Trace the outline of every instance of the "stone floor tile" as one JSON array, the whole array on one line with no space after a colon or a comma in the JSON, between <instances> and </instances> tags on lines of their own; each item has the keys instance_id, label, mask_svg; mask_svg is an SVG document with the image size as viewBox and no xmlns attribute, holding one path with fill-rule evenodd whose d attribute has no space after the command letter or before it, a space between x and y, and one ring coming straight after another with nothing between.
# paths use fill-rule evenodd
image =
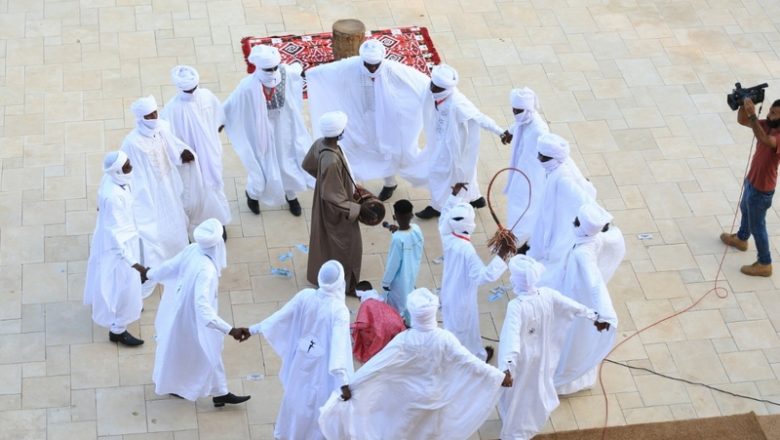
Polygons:
<instances>
[{"instance_id":1,"label":"stone floor tile","mask_svg":"<svg viewBox=\"0 0 780 440\"><path fill-rule=\"evenodd\" d=\"M97 438L95 422L73 422L71 423L65 423L49 424L47 427L47 440L61 440L80 439L89 440Z\"/></svg>"},{"instance_id":2,"label":"stone floor tile","mask_svg":"<svg viewBox=\"0 0 780 440\"><path fill-rule=\"evenodd\" d=\"M753 351L743 351L727 353L721 353L719 356L731 382L739 382L754 381L776 379L774 374L761 349Z\"/></svg>"},{"instance_id":3,"label":"stone floor tile","mask_svg":"<svg viewBox=\"0 0 780 440\"><path fill-rule=\"evenodd\" d=\"M147 414L147 424L150 432L165 431L175 431L191 429L196 429L198 425L195 410L195 406L189 401L178 399L165 399L147 402L146 412Z\"/></svg>"},{"instance_id":4,"label":"stone floor tile","mask_svg":"<svg viewBox=\"0 0 780 440\"><path fill-rule=\"evenodd\" d=\"M729 329L737 344L740 350L748 350L764 348L772 348L780 346L780 339L778 339L777 333L768 320L758 320L754 321L734 322L728 324Z\"/></svg>"},{"instance_id":5,"label":"stone floor tile","mask_svg":"<svg viewBox=\"0 0 780 440\"><path fill-rule=\"evenodd\" d=\"M115 343L104 342L98 343L71 346L71 385L73 389L80 389L102 387L116 387L119 383L120 376L117 361L117 349Z\"/></svg>"},{"instance_id":6,"label":"stone floor tile","mask_svg":"<svg viewBox=\"0 0 780 440\"><path fill-rule=\"evenodd\" d=\"M235 410L231 408L229 410L205 412L197 414L198 422L199 436L200 440L221 440L234 439L236 440L248 438L249 434L246 411L240 408Z\"/></svg>"},{"instance_id":7,"label":"stone floor tile","mask_svg":"<svg viewBox=\"0 0 780 440\"><path fill-rule=\"evenodd\" d=\"M23 379L22 390L23 397L22 401L24 409L33 408L39 408L60 407L70 405L70 378L67 376L51 376L49 377L28 377Z\"/></svg>"},{"instance_id":8,"label":"stone floor tile","mask_svg":"<svg viewBox=\"0 0 780 440\"><path fill-rule=\"evenodd\" d=\"M30 410L10 411L4 411L0 412L0 426L3 426L2 433L3 437L10 439L41 439L46 437L46 411L43 409L28 409Z\"/></svg>"},{"instance_id":9,"label":"stone floor tile","mask_svg":"<svg viewBox=\"0 0 780 440\"><path fill-rule=\"evenodd\" d=\"M123 387L101 388L96 390L97 428L98 435L114 435L142 433L147 431L146 413L143 390L139 385L131 387Z\"/></svg>"}]
</instances>

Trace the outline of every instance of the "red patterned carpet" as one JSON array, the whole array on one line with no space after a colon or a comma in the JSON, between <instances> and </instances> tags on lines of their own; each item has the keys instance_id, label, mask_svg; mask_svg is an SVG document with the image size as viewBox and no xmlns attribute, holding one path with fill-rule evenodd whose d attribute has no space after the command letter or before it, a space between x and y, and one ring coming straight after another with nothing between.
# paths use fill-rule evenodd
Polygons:
<instances>
[{"instance_id":1,"label":"red patterned carpet","mask_svg":"<svg viewBox=\"0 0 780 440\"><path fill-rule=\"evenodd\" d=\"M385 45L387 52L386 58L400 62L413 67L428 75L432 66L439 63L440 59L426 28L415 26L371 31L371 37L379 40ZM291 64L296 62L304 65L304 70L325 63L332 61L331 32L314 34L262 37L244 37L241 41L245 62L253 45L269 44L278 48L281 54L283 63ZM247 61L247 72L252 73L256 67Z\"/></svg>"}]
</instances>

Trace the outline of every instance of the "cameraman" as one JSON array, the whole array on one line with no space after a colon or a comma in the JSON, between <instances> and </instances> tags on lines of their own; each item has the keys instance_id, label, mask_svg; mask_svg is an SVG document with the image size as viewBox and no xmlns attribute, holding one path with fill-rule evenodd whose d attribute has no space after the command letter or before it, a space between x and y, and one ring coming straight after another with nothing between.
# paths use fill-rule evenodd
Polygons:
<instances>
[{"instance_id":1,"label":"cameraman","mask_svg":"<svg viewBox=\"0 0 780 440\"><path fill-rule=\"evenodd\" d=\"M722 233L720 237L723 242L742 251L747 251L749 236L753 235L757 250L757 261L751 265L741 266L741 272L747 275L768 277L772 275L771 256L765 218L767 211L771 205L777 181L780 152L777 147L780 143L780 100L774 101L765 120L759 120L756 114L755 106L750 98L746 98L738 111L738 124L751 128L757 141L756 147L745 182L740 206L741 216L740 228L736 234Z\"/></svg>"}]
</instances>

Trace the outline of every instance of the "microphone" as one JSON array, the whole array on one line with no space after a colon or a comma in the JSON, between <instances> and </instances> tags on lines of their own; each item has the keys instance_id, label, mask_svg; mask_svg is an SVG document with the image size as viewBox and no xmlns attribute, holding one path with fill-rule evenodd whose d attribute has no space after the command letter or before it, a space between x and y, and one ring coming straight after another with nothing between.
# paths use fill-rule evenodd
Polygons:
<instances>
[{"instance_id":1,"label":"microphone","mask_svg":"<svg viewBox=\"0 0 780 440\"><path fill-rule=\"evenodd\" d=\"M389 229L390 229L392 225L386 221L383 221L382 223L382 227Z\"/></svg>"}]
</instances>

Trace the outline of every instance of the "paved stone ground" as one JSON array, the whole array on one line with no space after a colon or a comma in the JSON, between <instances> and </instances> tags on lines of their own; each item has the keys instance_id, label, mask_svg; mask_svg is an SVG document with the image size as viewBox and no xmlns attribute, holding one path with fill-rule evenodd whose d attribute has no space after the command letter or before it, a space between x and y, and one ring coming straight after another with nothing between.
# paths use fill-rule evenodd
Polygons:
<instances>
[{"instance_id":1,"label":"paved stone ground","mask_svg":"<svg viewBox=\"0 0 780 440\"><path fill-rule=\"evenodd\" d=\"M324 31L338 18L359 17L371 28L411 25L427 26L443 58L462 72L461 89L485 112L502 124L509 122L508 90L526 84L538 92L551 129L573 142L575 158L626 235L628 254L609 287L619 315L621 336L684 307L712 287L722 248L717 235L730 227L750 144L750 131L737 125L723 98L737 80L746 85L769 81L768 101L778 98L780 3L774 0L536 0L530 1L382 0L372 1L0 0L0 159L2 163L0 221L0 439L270 439L282 390L277 377L279 361L267 344L256 337L244 344L227 343L224 356L231 390L254 395L247 405L215 410L206 399L195 404L154 395L150 377L153 363L153 321L159 294L148 301L141 321L130 328L148 341L140 350L109 344L105 330L92 325L89 310L81 304L88 245L95 219L95 195L103 152L116 149L134 123L128 107L137 96L153 93L162 103L176 93L169 81L169 69L180 62L196 66L205 85L224 99L245 73L239 43L241 36ZM724 268L726 299L708 298L694 310L627 342L612 358L754 396L780 401L780 276L759 280L739 274L739 265L754 261L753 245L748 253L728 252ZM221 315L237 325L251 325L267 316L305 285L305 256L292 247L308 241L308 216L293 219L282 207L265 208L261 216L249 214L243 200L244 171L226 143L225 181L235 220L228 228L229 267L222 278ZM611 424L694 418L754 411L761 414L779 411L777 407L736 398L610 365L605 372ZM596 390L565 398L546 431L602 426L605 404ZM381 228L365 229L364 277L378 281L390 235ZM442 268L431 261L442 253L433 222L422 223L428 242L419 284L436 288ZM509 150L484 133L480 165L482 182L508 161ZM487 285L481 292L482 334L495 339L502 323L506 300L487 303ZM475 243L482 244L494 227L486 210L481 210ZM409 197L419 208L426 204L427 192L402 186L395 197ZM496 439L501 425L495 413L474 438ZM768 221L775 256L780 242L778 213L770 209ZM292 280L270 276L270 264L295 270ZM293 262L279 263L278 256L292 250ZM246 380L253 372L265 375L263 380ZM310 206L310 193L302 196L303 206ZM639 233L653 234L650 240L638 240Z\"/></svg>"}]
</instances>

